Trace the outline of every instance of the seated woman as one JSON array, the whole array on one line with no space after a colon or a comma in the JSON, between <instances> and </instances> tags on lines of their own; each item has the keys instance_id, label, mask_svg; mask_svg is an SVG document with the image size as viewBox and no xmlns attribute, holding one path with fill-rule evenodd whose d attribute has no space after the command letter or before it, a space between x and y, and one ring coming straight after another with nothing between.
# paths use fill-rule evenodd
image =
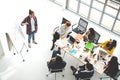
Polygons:
<instances>
[{"instance_id":1,"label":"seated woman","mask_svg":"<svg viewBox=\"0 0 120 80\"><path fill-rule=\"evenodd\" d=\"M94 69L92 64L88 62L84 65L83 66L79 66L78 68L76 68L73 66L71 66L71 70L73 71L73 75L77 78L77 80L80 78L88 78L92 77L94 73Z\"/></svg>"},{"instance_id":2,"label":"seated woman","mask_svg":"<svg viewBox=\"0 0 120 80\"><path fill-rule=\"evenodd\" d=\"M113 54L115 47L116 49L117 41L115 40L109 39L111 40L108 40L98 45L100 46L104 49L111 55Z\"/></svg>"},{"instance_id":3,"label":"seated woman","mask_svg":"<svg viewBox=\"0 0 120 80\"><path fill-rule=\"evenodd\" d=\"M64 61L63 60L61 56L57 56L51 59L51 60L47 62L48 67L49 71L51 69L61 69L65 67L66 66L66 62Z\"/></svg>"},{"instance_id":4,"label":"seated woman","mask_svg":"<svg viewBox=\"0 0 120 80\"><path fill-rule=\"evenodd\" d=\"M89 28L89 29L83 37L85 42L87 41L94 42L95 34L95 30L93 28Z\"/></svg>"},{"instance_id":5,"label":"seated woman","mask_svg":"<svg viewBox=\"0 0 120 80\"><path fill-rule=\"evenodd\" d=\"M118 71L118 67L119 63L118 62L118 58L114 56L113 56L110 61L109 61L107 65L106 64L104 68L105 68L107 69L103 72L105 73L111 77L114 77Z\"/></svg>"},{"instance_id":6,"label":"seated woman","mask_svg":"<svg viewBox=\"0 0 120 80\"><path fill-rule=\"evenodd\" d=\"M67 21L66 22L66 23L61 25L61 27L54 32L53 35L53 43L51 49L52 51L54 48L54 44L59 38L63 38L67 37L67 35L70 31L71 22Z\"/></svg>"}]
</instances>

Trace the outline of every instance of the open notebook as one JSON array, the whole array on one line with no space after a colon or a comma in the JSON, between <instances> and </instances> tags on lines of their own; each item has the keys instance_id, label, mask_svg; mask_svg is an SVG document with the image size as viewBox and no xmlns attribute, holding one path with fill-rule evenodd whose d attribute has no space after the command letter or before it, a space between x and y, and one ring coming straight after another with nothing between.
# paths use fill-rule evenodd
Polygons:
<instances>
[{"instance_id":1,"label":"open notebook","mask_svg":"<svg viewBox=\"0 0 120 80\"><path fill-rule=\"evenodd\" d=\"M94 43L90 42L87 42L85 46L85 48L91 51L92 51L92 50L94 47Z\"/></svg>"}]
</instances>

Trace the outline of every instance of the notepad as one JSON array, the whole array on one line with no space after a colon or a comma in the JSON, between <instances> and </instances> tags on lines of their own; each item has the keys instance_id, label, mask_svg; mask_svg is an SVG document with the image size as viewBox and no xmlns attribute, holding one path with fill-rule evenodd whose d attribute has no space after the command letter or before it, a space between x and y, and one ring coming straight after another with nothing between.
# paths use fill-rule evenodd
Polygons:
<instances>
[{"instance_id":1,"label":"notepad","mask_svg":"<svg viewBox=\"0 0 120 80\"><path fill-rule=\"evenodd\" d=\"M75 54L78 52L74 49L73 49L69 52L74 55Z\"/></svg>"},{"instance_id":2,"label":"notepad","mask_svg":"<svg viewBox=\"0 0 120 80\"><path fill-rule=\"evenodd\" d=\"M95 45L91 42L87 42L85 46L85 48L91 51L92 51L92 50L94 46Z\"/></svg>"}]
</instances>

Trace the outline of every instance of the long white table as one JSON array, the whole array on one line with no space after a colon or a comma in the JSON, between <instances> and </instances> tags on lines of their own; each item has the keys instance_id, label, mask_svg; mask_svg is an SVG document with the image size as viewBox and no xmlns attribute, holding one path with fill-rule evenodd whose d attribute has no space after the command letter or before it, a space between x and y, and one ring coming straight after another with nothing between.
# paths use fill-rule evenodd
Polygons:
<instances>
[{"instance_id":1,"label":"long white table","mask_svg":"<svg viewBox=\"0 0 120 80\"><path fill-rule=\"evenodd\" d=\"M61 49L65 51L65 55L66 53L72 56L76 59L85 64L86 63L85 59L87 58L89 61L89 62L93 64L95 71L101 74L103 73L105 69L104 68L104 67L108 62L111 58L112 57L108 54L107 53L104 57L103 55L104 59L102 57L101 59L100 50L104 50L100 47L95 48L93 53L92 54L90 50L85 50L84 46L85 48L85 42L81 39L79 44L74 43L72 46L70 43L69 43L67 38L63 38L65 39L61 39L57 40L55 44L59 47L63 48ZM73 37L77 36L75 34L75 33L72 33Z\"/></svg>"}]
</instances>

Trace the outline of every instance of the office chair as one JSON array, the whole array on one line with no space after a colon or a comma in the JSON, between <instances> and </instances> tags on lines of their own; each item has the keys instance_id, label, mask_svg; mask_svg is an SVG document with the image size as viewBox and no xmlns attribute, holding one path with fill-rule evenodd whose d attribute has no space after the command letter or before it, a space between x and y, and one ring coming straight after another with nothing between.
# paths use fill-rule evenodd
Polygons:
<instances>
[{"instance_id":1,"label":"office chair","mask_svg":"<svg viewBox=\"0 0 120 80\"><path fill-rule=\"evenodd\" d=\"M94 74L94 70L91 70L91 71L82 77L77 78L75 77L76 80L90 80ZM87 74L88 74L88 75L87 76ZM91 75L90 76L90 74L91 74Z\"/></svg>"},{"instance_id":2,"label":"office chair","mask_svg":"<svg viewBox=\"0 0 120 80\"><path fill-rule=\"evenodd\" d=\"M67 19L63 17L62 20L61 24L67 23L65 22L70 20L67 20ZM54 28L53 31L57 31L59 28L59 26L58 26Z\"/></svg>"},{"instance_id":3,"label":"office chair","mask_svg":"<svg viewBox=\"0 0 120 80\"><path fill-rule=\"evenodd\" d=\"M64 68L60 69L49 69L49 71L50 73L46 75L48 77L50 74L55 73L55 80L56 80L56 77L57 73L65 71L64 70ZM63 74L59 74L63 77L65 76Z\"/></svg>"},{"instance_id":4,"label":"office chair","mask_svg":"<svg viewBox=\"0 0 120 80\"><path fill-rule=\"evenodd\" d=\"M88 22L81 18L80 17L77 27L73 29L74 26L72 26L72 31L76 32L77 33L84 34L85 33L87 28Z\"/></svg>"},{"instance_id":5,"label":"office chair","mask_svg":"<svg viewBox=\"0 0 120 80\"><path fill-rule=\"evenodd\" d=\"M67 19L63 17L62 20L61 24L67 23L65 22L70 20L67 20Z\"/></svg>"},{"instance_id":6,"label":"office chair","mask_svg":"<svg viewBox=\"0 0 120 80\"><path fill-rule=\"evenodd\" d=\"M57 66L55 62L54 69L50 68L49 67L49 71L50 73L45 76L49 77L47 76L50 75L50 74L55 73L55 80L56 80L56 74L60 72L63 72L65 68L66 64L66 62L64 60L63 63L58 65ZM47 62L47 67L49 64L49 62ZM65 76L61 74L63 78Z\"/></svg>"},{"instance_id":7,"label":"office chair","mask_svg":"<svg viewBox=\"0 0 120 80\"><path fill-rule=\"evenodd\" d=\"M99 33L95 31L95 37L93 43L97 44L100 37L100 34Z\"/></svg>"},{"instance_id":8,"label":"office chair","mask_svg":"<svg viewBox=\"0 0 120 80\"><path fill-rule=\"evenodd\" d=\"M112 80L118 80L118 78L120 75L120 69L119 69L115 76L110 76L109 74L105 74L108 76L104 77L100 77L100 80L108 78L110 78L110 80L114 79ZM119 63L119 65L120 65L120 64Z\"/></svg>"}]
</instances>

